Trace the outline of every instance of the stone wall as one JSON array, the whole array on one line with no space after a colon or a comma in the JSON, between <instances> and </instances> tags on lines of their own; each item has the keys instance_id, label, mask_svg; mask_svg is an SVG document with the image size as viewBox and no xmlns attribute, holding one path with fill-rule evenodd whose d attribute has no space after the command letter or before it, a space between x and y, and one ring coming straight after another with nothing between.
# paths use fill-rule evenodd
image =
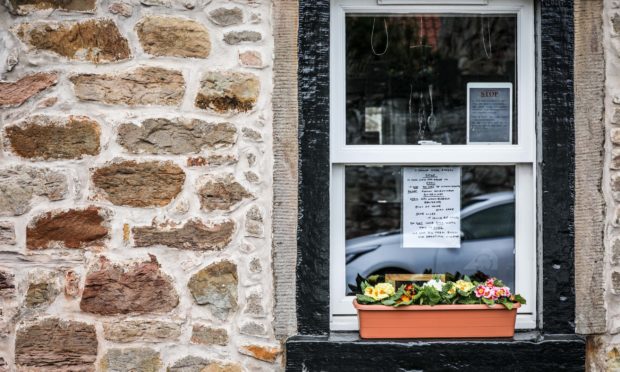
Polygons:
<instances>
[{"instance_id":1,"label":"stone wall","mask_svg":"<svg viewBox=\"0 0 620 372\"><path fill-rule=\"evenodd\" d=\"M595 252L583 253L581 257L577 257L577 265L589 266L590 278L581 286L590 293L582 296L584 308L578 308L578 318L589 319L582 322L580 331L595 334L588 336L587 367L589 371L614 371L620 369L620 292L620 135L620 57L620 5L617 1L602 0L593 2L581 1L583 9L592 8L589 15L593 21L584 20L584 31L588 30L592 36L583 46L584 58L582 72L586 72L584 79L599 81L597 72L585 67L592 64L591 54L598 54L598 44L602 42L602 49L604 53L604 66L601 70L605 77L601 96L603 112L600 120L603 124L604 144L599 144L596 149L603 158L602 172L592 172L589 177L602 179L601 188L604 198L604 224L603 247L599 247ZM591 114L591 118L596 119L597 102L595 109L577 106L576 118ZM593 119L583 134L592 137L597 137L599 128ZM576 153L595 159L598 155L578 148ZM588 224L597 219L596 212L588 220ZM599 238L592 234L589 241L595 241ZM597 210L590 197L591 209ZM600 30L592 31L595 25L600 25ZM597 99L599 95L593 89L585 94L594 92ZM576 99L581 92L576 90ZM596 187L592 181L590 188ZM604 145L604 152L599 151Z\"/></svg>"},{"instance_id":2,"label":"stone wall","mask_svg":"<svg viewBox=\"0 0 620 372\"><path fill-rule=\"evenodd\" d=\"M273 282L271 269L272 143L272 57L271 2L267 0L8 0L0 14L0 371L268 371L281 369L281 350L273 329Z\"/></svg>"}]
</instances>

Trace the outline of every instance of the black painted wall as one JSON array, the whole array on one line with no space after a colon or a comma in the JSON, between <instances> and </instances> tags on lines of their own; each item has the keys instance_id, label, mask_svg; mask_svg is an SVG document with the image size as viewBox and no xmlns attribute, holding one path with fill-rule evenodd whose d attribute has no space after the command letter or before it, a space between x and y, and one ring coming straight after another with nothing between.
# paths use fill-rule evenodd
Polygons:
<instances>
[{"instance_id":1,"label":"black painted wall","mask_svg":"<svg viewBox=\"0 0 620 372\"><path fill-rule=\"evenodd\" d=\"M329 184L330 176L329 145L329 0L305 1L300 1L299 33L299 198L298 249L297 276L297 306L298 330L300 334L327 334L329 330Z\"/></svg>"},{"instance_id":2,"label":"black painted wall","mask_svg":"<svg viewBox=\"0 0 620 372\"><path fill-rule=\"evenodd\" d=\"M574 46L573 1L543 0L540 4L540 24L541 28L540 43L542 83L541 131L542 161L539 169L542 183L542 243L542 247L543 313L543 332L548 333L574 333L575 302L574 281L574 202L575 194L574 171L575 167L574 130L573 58Z\"/></svg>"},{"instance_id":3,"label":"black painted wall","mask_svg":"<svg viewBox=\"0 0 620 372\"><path fill-rule=\"evenodd\" d=\"M459 341L449 340L402 341L368 340L357 341L333 339L329 340L308 336L300 336L287 343L287 371L383 372L402 371L477 371L526 372L549 371L583 371L585 364L585 346L583 340L576 338L548 338L544 340L505 341L499 340L463 340Z\"/></svg>"}]
</instances>

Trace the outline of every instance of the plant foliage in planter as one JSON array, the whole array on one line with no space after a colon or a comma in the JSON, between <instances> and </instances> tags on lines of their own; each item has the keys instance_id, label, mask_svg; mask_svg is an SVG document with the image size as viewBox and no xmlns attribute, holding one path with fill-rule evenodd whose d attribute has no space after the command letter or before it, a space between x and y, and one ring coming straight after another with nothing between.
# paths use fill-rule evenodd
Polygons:
<instances>
[{"instance_id":1,"label":"plant foliage in planter","mask_svg":"<svg viewBox=\"0 0 620 372\"><path fill-rule=\"evenodd\" d=\"M357 303L364 305L381 305L397 307L411 305L456 305L461 304L465 305L482 304L490 306L500 304L509 310L513 309L515 303L525 304L526 300L518 294L512 294L510 288L505 286L501 280L494 278L490 278L480 282L466 276L456 281L449 280L445 282L436 277L420 285L414 283L401 285L397 291L391 283L383 282L376 282L376 278L370 278L361 282L360 288L362 293L356 295Z\"/></svg>"}]
</instances>

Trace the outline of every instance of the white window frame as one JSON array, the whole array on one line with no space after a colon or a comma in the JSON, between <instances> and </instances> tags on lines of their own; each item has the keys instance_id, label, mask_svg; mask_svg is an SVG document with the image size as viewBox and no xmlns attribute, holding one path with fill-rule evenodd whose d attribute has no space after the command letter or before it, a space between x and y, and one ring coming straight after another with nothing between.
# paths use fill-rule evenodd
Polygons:
<instances>
[{"instance_id":1,"label":"white window frame","mask_svg":"<svg viewBox=\"0 0 620 372\"><path fill-rule=\"evenodd\" d=\"M523 295L528 302L518 310L516 329L536 329L537 238L536 189L536 87L534 6L532 0L489 0L487 5L448 5L439 0L436 5L378 5L376 0L332 0L330 23L330 163L331 171L330 196L330 330L358 330L358 323L356 313L352 305L353 296L346 296L345 225L345 189L344 170L346 165L370 165L375 164L411 166L438 165L515 165L515 291ZM486 13L495 14L508 13L517 15L517 72L518 84L517 109L518 145L457 145L435 146L411 145L346 145L346 102L345 17L346 13L387 14L409 13L422 14L482 14Z\"/></svg>"}]
</instances>

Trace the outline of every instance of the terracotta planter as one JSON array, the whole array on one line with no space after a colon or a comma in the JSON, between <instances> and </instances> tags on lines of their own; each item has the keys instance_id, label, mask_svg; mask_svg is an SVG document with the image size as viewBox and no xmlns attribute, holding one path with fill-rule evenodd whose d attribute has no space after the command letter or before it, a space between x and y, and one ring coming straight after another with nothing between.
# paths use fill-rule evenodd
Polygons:
<instances>
[{"instance_id":1,"label":"terracotta planter","mask_svg":"<svg viewBox=\"0 0 620 372\"><path fill-rule=\"evenodd\" d=\"M513 337L517 310L520 304L516 304L514 309L508 310L502 305L495 305L491 307L484 305L446 305L426 306L416 305L397 307L378 305L360 305L355 299L353 303L358 312L360 338L488 338Z\"/></svg>"}]
</instances>

